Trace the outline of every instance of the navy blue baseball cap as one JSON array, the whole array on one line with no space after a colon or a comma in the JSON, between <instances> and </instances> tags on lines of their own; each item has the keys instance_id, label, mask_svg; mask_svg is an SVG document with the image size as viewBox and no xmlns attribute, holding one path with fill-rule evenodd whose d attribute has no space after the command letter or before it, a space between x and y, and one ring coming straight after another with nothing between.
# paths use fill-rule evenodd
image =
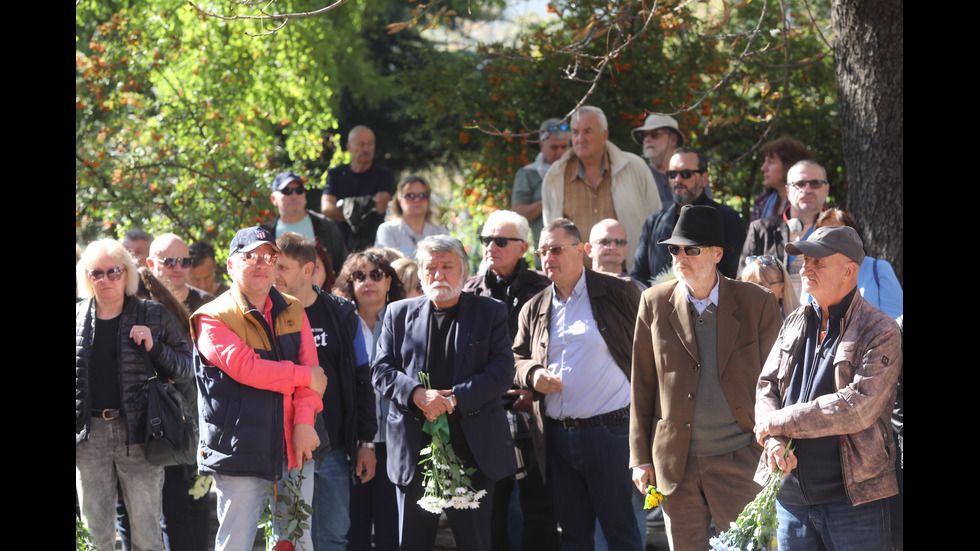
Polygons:
<instances>
[{"instance_id":1,"label":"navy blue baseball cap","mask_svg":"<svg viewBox=\"0 0 980 551\"><path fill-rule=\"evenodd\" d=\"M260 226L255 226L239 230L231 242L229 256L239 253L249 252L265 244L270 244L277 253L281 252L271 233Z\"/></svg>"},{"instance_id":2,"label":"navy blue baseball cap","mask_svg":"<svg viewBox=\"0 0 980 551\"><path fill-rule=\"evenodd\" d=\"M276 176L272 184L272 192L280 191L289 185L288 184L294 181L298 181L303 186L303 180L297 173L290 171L280 173Z\"/></svg>"}]
</instances>

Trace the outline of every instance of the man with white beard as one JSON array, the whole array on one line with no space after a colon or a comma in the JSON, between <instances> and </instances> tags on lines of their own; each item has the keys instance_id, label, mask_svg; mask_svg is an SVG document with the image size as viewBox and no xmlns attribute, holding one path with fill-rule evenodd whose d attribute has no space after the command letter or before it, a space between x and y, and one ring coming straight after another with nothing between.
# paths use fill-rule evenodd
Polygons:
<instances>
[{"instance_id":1,"label":"man with white beard","mask_svg":"<svg viewBox=\"0 0 980 551\"><path fill-rule=\"evenodd\" d=\"M434 421L446 414L451 446L466 467L476 468L470 477L474 491L486 490L478 509L445 509L459 550L488 550L490 546L490 524L494 482L517 472L512 440L500 396L510 388L515 370L505 305L495 300L461 292L468 272L468 258L461 241L445 234L422 239L416 250L424 296L395 302L387 308L372 370L374 385L392 404L387 423L388 475L397 488L400 546L401 550L432 550L440 516L423 510L417 503L423 496L423 475L419 460L420 449L429 445L431 437L422 431L424 420ZM430 385L423 385L418 375L427 373Z\"/></svg>"}]
</instances>

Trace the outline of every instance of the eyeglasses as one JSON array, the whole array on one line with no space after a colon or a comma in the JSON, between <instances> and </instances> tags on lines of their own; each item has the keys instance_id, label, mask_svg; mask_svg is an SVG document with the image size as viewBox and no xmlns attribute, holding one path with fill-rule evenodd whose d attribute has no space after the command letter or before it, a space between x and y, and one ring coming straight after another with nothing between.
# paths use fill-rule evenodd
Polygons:
<instances>
[{"instance_id":1,"label":"eyeglasses","mask_svg":"<svg viewBox=\"0 0 980 551\"><path fill-rule=\"evenodd\" d=\"M303 194L306 190L304 186L300 186L296 187L287 187L279 190L282 194L288 196L294 193L299 194Z\"/></svg>"},{"instance_id":2,"label":"eyeglasses","mask_svg":"<svg viewBox=\"0 0 980 551\"><path fill-rule=\"evenodd\" d=\"M498 236L481 236L479 239L484 246L489 247L492 242L501 248L506 247L510 241L523 242L525 241L519 238L515 238Z\"/></svg>"},{"instance_id":3,"label":"eyeglasses","mask_svg":"<svg viewBox=\"0 0 980 551\"><path fill-rule=\"evenodd\" d=\"M421 192L417 193L413 192L409 192L402 195L402 197L408 200L421 200L428 199L430 195L428 192Z\"/></svg>"},{"instance_id":4,"label":"eyeglasses","mask_svg":"<svg viewBox=\"0 0 980 551\"><path fill-rule=\"evenodd\" d=\"M824 185L829 183L825 180L814 179L812 180L801 180L787 184L794 187L798 190L802 191L809 186L812 190L817 190L823 187Z\"/></svg>"},{"instance_id":5,"label":"eyeglasses","mask_svg":"<svg viewBox=\"0 0 980 551\"><path fill-rule=\"evenodd\" d=\"M666 171L666 177L670 180L677 178L679 176L684 179L687 179L691 177L695 174L700 174L706 172L705 170L696 169L683 169L681 170L670 170Z\"/></svg>"},{"instance_id":6,"label":"eyeglasses","mask_svg":"<svg viewBox=\"0 0 980 551\"><path fill-rule=\"evenodd\" d=\"M368 277L375 282L380 282L386 275L384 271L380 268L376 268L367 273L362 270L357 270L352 272L349 279L352 281L363 282Z\"/></svg>"},{"instance_id":7,"label":"eyeglasses","mask_svg":"<svg viewBox=\"0 0 980 551\"><path fill-rule=\"evenodd\" d=\"M601 245L606 247L613 246L619 247L623 247L627 246L627 240L622 238L603 238L593 242L595 244Z\"/></svg>"},{"instance_id":8,"label":"eyeglasses","mask_svg":"<svg viewBox=\"0 0 980 551\"><path fill-rule=\"evenodd\" d=\"M769 265L776 261L775 256L770 255L766 255L756 256L755 255L746 257L745 262L746 265L749 265L757 261L763 265Z\"/></svg>"},{"instance_id":9,"label":"eyeglasses","mask_svg":"<svg viewBox=\"0 0 980 551\"><path fill-rule=\"evenodd\" d=\"M668 250L670 254L674 256L678 256L679 252L683 249L684 253L688 256L694 257L695 256L700 256L704 248L705 247L691 246L686 246L668 245Z\"/></svg>"},{"instance_id":10,"label":"eyeglasses","mask_svg":"<svg viewBox=\"0 0 980 551\"><path fill-rule=\"evenodd\" d=\"M161 262L165 266L169 268L173 268L179 265L182 268L189 268L191 264L191 259L188 257L171 257L163 258L151 257L154 261Z\"/></svg>"},{"instance_id":11,"label":"eyeglasses","mask_svg":"<svg viewBox=\"0 0 980 551\"><path fill-rule=\"evenodd\" d=\"M549 254L556 256L561 256L563 253L563 249L576 246L580 243L574 243L566 245L559 246L555 246L544 248L540 248L536 250L536 254L540 257L543 258Z\"/></svg>"},{"instance_id":12,"label":"eyeglasses","mask_svg":"<svg viewBox=\"0 0 980 551\"><path fill-rule=\"evenodd\" d=\"M261 254L253 252L247 252L242 254L246 263L250 265L255 265L261 262L265 263L267 265L272 266L276 264L278 260L279 254L275 253L269 253Z\"/></svg>"},{"instance_id":13,"label":"eyeglasses","mask_svg":"<svg viewBox=\"0 0 980 551\"><path fill-rule=\"evenodd\" d=\"M94 282L102 281L106 276L111 281L117 281L121 279L124 271L124 269L120 267L115 267L105 271L100 269L88 270L88 278Z\"/></svg>"}]
</instances>

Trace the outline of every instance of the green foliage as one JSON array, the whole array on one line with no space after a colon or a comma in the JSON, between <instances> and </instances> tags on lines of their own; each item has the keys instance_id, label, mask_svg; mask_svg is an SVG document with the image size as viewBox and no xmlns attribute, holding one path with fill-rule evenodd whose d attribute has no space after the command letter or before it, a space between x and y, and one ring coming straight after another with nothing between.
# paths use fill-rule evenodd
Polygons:
<instances>
[{"instance_id":1,"label":"green foliage","mask_svg":"<svg viewBox=\"0 0 980 551\"><path fill-rule=\"evenodd\" d=\"M270 219L269 182L276 172L290 167L316 186L328 167L343 161L347 130L362 123L376 129L378 161L397 171L438 166L461 172L462 180L449 183L452 200L443 206L443 222L463 237L476 260L478 228L491 210L508 206L514 174L537 155L534 131L545 117L565 117L589 90L592 76L611 44L636 39L607 63L588 103L603 107L609 119L611 140L626 151L640 152L629 133L651 112L674 113L688 142L709 154L715 197L746 213L762 188L756 147L783 134L808 143L816 159L827 166L832 185L843 181L835 81L830 50L819 32L828 33L829 5L813 2L815 25L803 0L786 0L785 18L774 1L686 3L679 0L619 2L555 0L545 17L527 18L516 38L480 46L461 35L463 23L493 16L500 1L436 1L424 10L417 2L355 0L326 15L292 20L272 36L248 36L274 29L278 21L226 21L206 17L179 0L84 2L76 7L76 233L82 240L119 235L131 226L178 233L188 240L207 239L223 247L237 228ZM281 0L273 5L278 13L319 7L313 0ZM595 30L597 38L573 54L568 46ZM408 25L392 35L390 24L418 19L418 28ZM227 10L229 2L213 0L202 6ZM834 185L831 197L842 201L844 190ZM756 26L765 5L759 36L748 35ZM657 10L646 29L642 25L650 8ZM420 32L420 26L434 22L435 31Z\"/></svg>"},{"instance_id":2,"label":"green foliage","mask_svg":"<svg viewBox=\"0 0 980 551\"><path fill-rule=\"evenodd\" d=\"M95 551L95 546L91 539L91 535L81 518L76 515L76 551Z\"/></svg>"},{"instance_id":3,"label":"green foliage","mask_svg":"<svg viewBox=\"0 0 980 551\"><path fill-rule=\"evenodd\" d=\"M184 3L159 0L132 10L120 10L95 27L88 42L76 44L76 228L83 239L118 234L134 224L150 231L174 231L189 240L206 239L225 244L238 228L263 222L270 217L268 184L274 174L297 159L318 159L326 148L322 130L332 128L330 77L312 56L313 47L291 47L312 39L299 32L276 40L249 38L231 23L206 20ZM90 21L77 13L76 36L81 37L89 28L78 24L78 20Z\"/></svg>"},{"instance_id":4,"label":"green foliage","mask_svg":"<svg viewBox=\"0 0 980 551\"><path fill-rule=\"evenodd\" d=\"M741 56L762 13L763 2L693 4L676 1L618 3L613 10L606 1L556 1L548 7L559 17L528 23L514 42L483 45L477 52L430 51L427 63L400 76L405 87L416 92L411 112L431 136L431 144L444 150L447 157L457 159L466 172L465 186L448 210L478 216L489 207L506 205L516 171L537 155L534 132L544 118L566 116L591 87L591 70L597 66L616 32L637 39L610 61L588 103L602 107L609 121L610 139L626 151L641 152L630 136L631 129L641 125L649 112L671 113L678 120L688 145L700 148L710 156L714 195L747 215L754 197L761 192L760 159L751 152L760 144L786 133L809 144L816 159L827 165L833 183L842 163L832 57L804 11L803 2L788 1L790 20L803 22L783 32L779 5L770 2L759 33L751 44L751 55ZM577 60L562 46L574 43L588 28L612 27L579 51ZM642 20L656 6L651 24L643 31ZM577 80L562 77L569 68L576 70ZM829 9L824 7L821 22L829 22Z\"/></svg>"}]
</instances>

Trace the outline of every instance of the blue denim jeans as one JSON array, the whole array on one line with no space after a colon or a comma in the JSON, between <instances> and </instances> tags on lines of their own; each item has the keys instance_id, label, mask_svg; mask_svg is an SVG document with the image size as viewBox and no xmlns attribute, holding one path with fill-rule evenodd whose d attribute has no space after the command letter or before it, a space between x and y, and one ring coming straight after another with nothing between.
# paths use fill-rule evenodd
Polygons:
<instances>
[{"instance_id":1,"label":"blue denim jeans","mask_svg":"<svg viewBox=\"0 0 980 551\"><path fill-rule=\"evenodd\" d=\"M548 454L548 482L552 489L557 518L562 528L562 547L564 551L593 549L595 528L597 518L610 548L619 551L641 551L640 536L632 504L632 495L636 490L630 479L628 441L628 425L590 427L567 429L553 422L546 422Z\"/></svg>"},{"instance_id":2,"label":"blue denim jeans","mask_svg":"<svg viewBox=\"0 0 980 551\"><path fill-rule=\"evenodd\" d=\"M646 526L647 510L644 509L645 501L645 495L638 491L631 492L633 510L636 517L637 525L641 539L641 547L646 550ZM596 524L595 543L595 547L596 551L609 551L610 548L602 531L601 526L597 520Z\"/></svg>"},{"instance_id":3,"label":"blue denim jeans","mask_svg":"<svg viewBox=\"0 0 980 551\"><path fill-rule=\"evenodd\" d=\"M349 503L350 499L350 481L346 449L334 449L323 457L315 472L312 531L315 551L345 551L347 543L347 535L350 525Z\"/></svg>"},{"instance_id":4,"label":"blue denim jeans","mask_svg":"<svg viewBox=\"0 0 980 551\"><path fill-rule=\"evenodd\" d=\"M162 490L164 479L164 468L146 462L143 444L126 445L127 431L125 421L121 419L109 421L94 417L90 420L89 439L76 445L76 485L83 518L98 549L110 550L114 548L117 495L117 482L129 510L133 549L137 551L164 549L159 520L162 514Z\"/></svg>"},{"instance_id":5,"label":"blue denim jeans","mask_svg":"<svg viewBox=\"0 0 980 551\"><path fill-rule=\"evenodd\" d=\"M806 506L786 506L777 501L777 515L778 525L777 534L779 551L809 551L818 550L841 551L857 550L866 551L891 551L890 523L887 499L882 499L853 507L847 500L825 504Z\"/></svg>"}]
</instances>

